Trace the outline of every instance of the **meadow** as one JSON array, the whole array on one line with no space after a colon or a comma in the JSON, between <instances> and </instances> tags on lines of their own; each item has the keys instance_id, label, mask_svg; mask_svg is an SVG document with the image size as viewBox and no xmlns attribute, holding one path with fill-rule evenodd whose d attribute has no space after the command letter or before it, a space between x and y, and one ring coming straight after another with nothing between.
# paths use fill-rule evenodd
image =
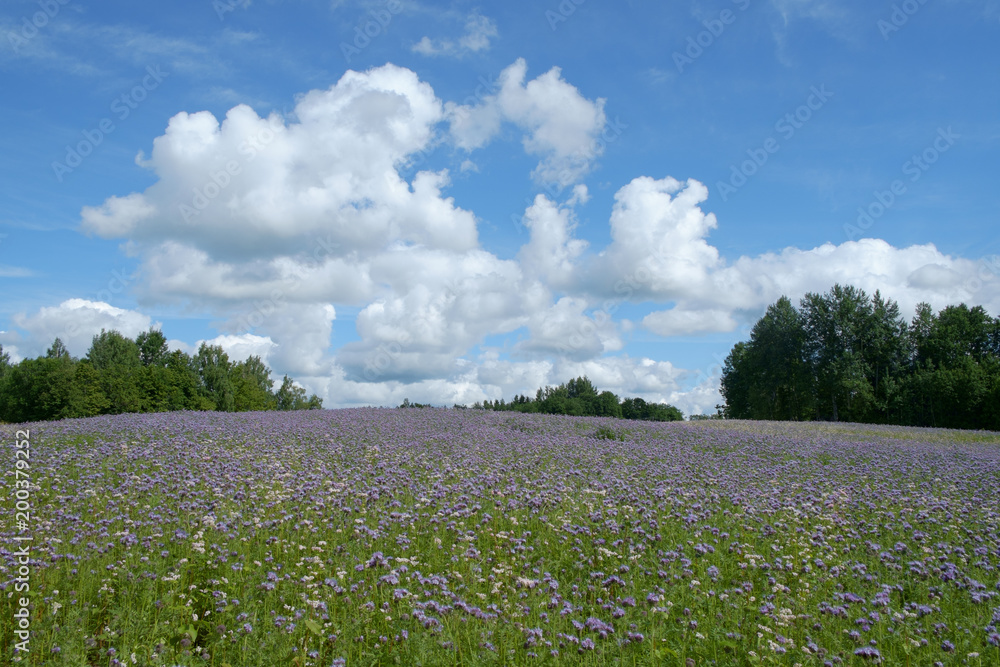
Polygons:
<instances>
[{"instance_id":1,"label":"meadow","mask_svg":"<svg viewBox=\"0 0 1000 667\"><path fill-rule=\"evenodd\" d=\"M365 409L305 412L136 414L0 427L4 444L3 515L0 519L0 662L35 665L517 665L1000 665L1000 434L862 425L719 421L660 423L469 410ZM14 651L19 575L16 536L30 536L30 652ZM30 521L25 532L15 526L15 428L30 428Z\"/></svg>"}]
</instances>

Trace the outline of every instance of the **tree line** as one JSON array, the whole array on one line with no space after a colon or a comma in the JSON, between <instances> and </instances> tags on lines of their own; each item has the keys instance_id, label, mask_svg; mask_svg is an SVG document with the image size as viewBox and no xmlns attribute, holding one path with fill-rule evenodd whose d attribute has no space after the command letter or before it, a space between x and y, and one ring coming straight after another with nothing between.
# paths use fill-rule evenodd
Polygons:
<instances>
[{"instance_id":1,"label":"tree line","mask_svg":"<svg viewBox=\"0 0 1000 667\"><path fill-rule=\"evenodd\" d=\"M179 350L169 350L166 339L160 331L151 328L131 340L114 329L95 335L86 356L79 360L71 356L60 339L56 338L44 356L11 364L9 356L0 345L0 422L22 422L125 413L188 410L245 411L313 409L322 408L322 400L315 395L309 396L286 375L276 391L267 366L257 355L234 363L220 346L202 343L194 356Z\"/></svg>"},{"instance_id":2,"label":"tree line","mask_svg":"<svg viewBox=\"0 0 1000 667\"><path fill-rule=\"evenodd\" d=\"M994 319L980 306L947 306L935 314L927 303L919 304L909 324L900 315L898 304L876 292L869 297L862 289L837 284L826 294L807 293L796 309L787 297L779 298L753 327L749 341L737 343L725 361L721 382L723 417L736 419L823 420L955 428L1000 430L1000 318Z\"/></svg>"},{"instance_id":3,"label":"tree line","mask_svg":"<svg viewBox=\"0 0 1000 667\"><path fill-rule=\"evenodd\" d=\"M676 407L666 404L649 403L641 398L626 398L622 400L611 391L598 392L587 376L581 376L555 387L538 388L534 398L517 394L510 403L502 399L474 403L473 409L582 416L598 416L651 421L681 421L684 417L682 412ZM423 404L411 403L406 398L400 408L429 407ZM466 408L457 404L455 408Z\"/></svg>"}]
</instances>

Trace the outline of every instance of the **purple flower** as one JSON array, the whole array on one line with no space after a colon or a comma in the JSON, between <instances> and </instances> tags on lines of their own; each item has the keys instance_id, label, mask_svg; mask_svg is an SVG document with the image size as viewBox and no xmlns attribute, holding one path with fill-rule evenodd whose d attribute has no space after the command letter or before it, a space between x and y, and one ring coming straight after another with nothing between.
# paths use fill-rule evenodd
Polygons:
<instances>
[{"instance_id":1,"label":"purple flower","mask_svg":"<svg viewBox=\"0 0 1000 667\"><path fill-rule=\"evenodd\" d=\"M876 662L881 662L881 657L880 653L877 649L870 646L863 646L858 648L854 651L854 655L858 656L866 660L872 660Z\"/></svg>"}]
</instances>

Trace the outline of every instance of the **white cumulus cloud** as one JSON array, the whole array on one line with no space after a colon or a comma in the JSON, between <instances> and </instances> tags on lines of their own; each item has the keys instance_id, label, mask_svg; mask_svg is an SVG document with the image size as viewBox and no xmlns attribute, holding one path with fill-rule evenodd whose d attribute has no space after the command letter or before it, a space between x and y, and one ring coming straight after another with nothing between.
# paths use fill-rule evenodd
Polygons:
<instances>
[{"instance_id":1,"label":"white cumulus cloud","mask_svg":"<svg viewBox=\"0 0 1000 667\"><path fill-rule=\"evenodd\" d=\"M540 156L541 161L531 175L541 183L564 187L575 183L589 171L604 149L599 139L607 121L604 109L605 101L602 97L593 102L582 96L578 89L565 81L558 66L525 84L528 63L523 59L519 59L503 71L498 79L499 91L484 97L475 105L446 104L453 139L459 147L471 150L485 145L498 133L503 121L511 122L524 132L522 142L528 154Z\"/></svg>"}]
</instances>

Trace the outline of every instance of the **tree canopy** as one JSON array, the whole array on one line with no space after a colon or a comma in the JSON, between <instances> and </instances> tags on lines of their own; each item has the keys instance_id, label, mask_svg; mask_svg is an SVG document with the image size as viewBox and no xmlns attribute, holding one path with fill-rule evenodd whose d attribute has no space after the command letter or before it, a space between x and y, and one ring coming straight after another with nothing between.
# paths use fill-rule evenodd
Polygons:
<instances>
[{"instance_id":1,"label":"tree canopy","mask_svg":"<svg viewBox=\"0 0 1000 667\"><path fill-rule=\"evenodd\" d=\"M316 395L307 396L304 389L286 375L279 390L274 391L269 369L257 355L234 363L220 346L202 345L193 357L179 350L170 351L163 333L152 328L131 340L117 331L103 331L93 337L91 345L83 359L72 358L62 341L57 337L44 356L11 364L9 355L0 345L0 422L22 422L134 412L190 410L246 411L315 409L322 408L322 400Z\"/></svg>"},{"instance_id":2,"label":"tree canopy","mask_svg":"<svg viewBox=\"0 0 1000 667\"><path fill-rule=\"evenodd\" d=\"M796 309L785 296L779 299L752 328L750 339L736 344L724 363L721 390L725 400L724 417L739 419L821 420L1000 430L1000 320L992 318L981 306L951 305L934 314L928 303L919 304L910 324L901 317L898 304L876 292L870 296L856 287L837 285L825 294L807 293Z\"/></svg>"},{"instance_id":3,"label":"tree canopy","mask_svg":"<svg viewBox=\"0 0 1000 667\"><path fill-rule=\"evenodd\" d=\"M556 387L550 386L538 389L534 398L518 394L508 403L502 398L495 401L487 401L473 405L475 409L583 416L599 416L652 421L683 421L683 413L672 405L646 402L643 398L626 398L621 401L615 393L608 391L599 392L586 376L580 376ZM401 407L418 406L407 401Z\"/></svg>"}]
</instances>

